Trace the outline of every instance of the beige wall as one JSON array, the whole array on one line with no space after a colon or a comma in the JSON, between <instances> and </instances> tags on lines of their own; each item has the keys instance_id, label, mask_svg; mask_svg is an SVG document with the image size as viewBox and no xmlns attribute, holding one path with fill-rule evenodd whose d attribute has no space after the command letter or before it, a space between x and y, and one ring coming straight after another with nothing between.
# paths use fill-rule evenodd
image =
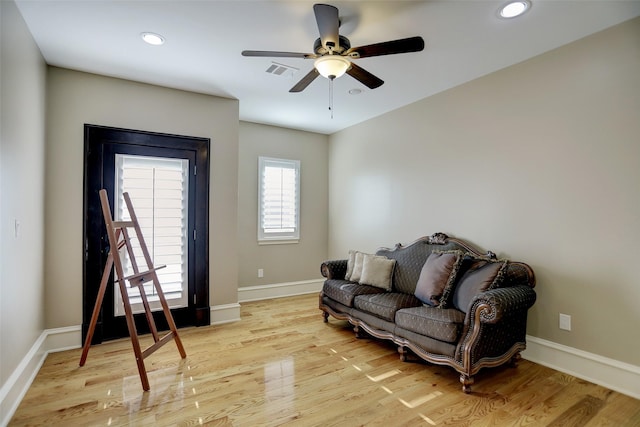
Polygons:
<instances>
[{"instance_id":1,"label":"beige wall","mask_svg":"<svg viewBox=\"0 0 640 427\"><path fill-rule=\"evenodd\" d=\"M639 366L640 354L637 327L640 322L637 250L640 234L640 22L639 18L330 136L330 257L344 257L349 249L372 250L440 231L468 240L503 257L529 262L536 271L538 300L530 312L528 333L534 336ZM572 332L558 330L558 313L572 315Z\"/></svg>"},{"instance_id":2,"label":"beige wall","mask_svg":"<svg viewBox=\"0 0 640 427\"><path fill-rule=\"evenodd\" d=\"M245 122L240 122L239 182L238 186L239 198L238 222L239 226L239 287L302 281L321 278L319 270L320 263L326 259L328 250L328 224L327 215L328 193L328 137L323 135ZM260 156L301 160L301 236L298 244L266 245L257 245L257 210L258 160ZM258 278L256 272L261 267L264 271L264 278Z\"/></svg>"},{"instance_id":3,"label":"beige wall","mask_svg":"<svg viewBox=\"0 0 640 427\"><path fill-rule=\"evenodd\" d=\"M46 231L45 261L46 285L46 327L51 328L81 324L82 311L82 263L83 137L84 123L158 132L210 138L210 226L209 231L210 301L213 306L237 302L237 175L238 153L238 101L159 87L58 68L49 67L47 84Z\"/></svg>"},{"instance_id":4,"label":"beige wall","mask_svg":"<svg viewBox=\"0 0 640 427\"><path fill-rule=\"evenodd\" d=\"M45 63L13 1L0 1L0 228L0 390L0 425L9 413L9 401L16 398L11 390L6 400L4 393L8 379L43 331L44 325L43 253L44 235L45 103ZM20 223L19 233L16 238L14 230L15 220Z\"/></svg>"}]
</instances>

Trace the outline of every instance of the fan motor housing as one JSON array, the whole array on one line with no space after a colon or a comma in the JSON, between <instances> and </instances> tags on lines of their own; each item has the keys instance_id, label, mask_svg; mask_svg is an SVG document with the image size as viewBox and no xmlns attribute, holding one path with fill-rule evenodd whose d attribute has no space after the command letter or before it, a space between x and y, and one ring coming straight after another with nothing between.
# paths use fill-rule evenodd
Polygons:
<instances>
[{"instance_id":1,"label":"fan motor housing","mask_svg":"<svg viewBox=\"0 0 640 427\"><path fill-rule=\"evenodd\" d=\"M334 54L343 54L346 50L350 49L351 45L349 40L346 36L339 35L339 47L330 50L324 47L322 44L321 38L316 39L314 43L314 53L321 56L331 53L332 50Z\"/></svg>"}]
</instances>

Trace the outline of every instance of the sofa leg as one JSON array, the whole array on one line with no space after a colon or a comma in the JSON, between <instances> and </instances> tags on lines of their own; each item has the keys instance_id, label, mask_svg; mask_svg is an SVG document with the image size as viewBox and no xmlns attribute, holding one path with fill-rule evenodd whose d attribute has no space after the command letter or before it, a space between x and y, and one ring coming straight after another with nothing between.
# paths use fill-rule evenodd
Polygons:
<instances>
[{"instance_id":1,"label":"sofa leg","mask_svg":"<svg viewBox=\"0 0 640 427\"><path fill-rule=\"evenodd\" d=\"M521 358L521 354L519 352L512 356L512 357L509 362L508 361L510 367L515 368L516 368Z\"/></svg>"},{"instance_id":2,"label":"sofa leg","mask_svg":"<svg viewBox=\"0 0 640 427\"><path fill-rule=\"evenodd\" d=\"M406 348L402 346L398 346L398 352L400 355L400 360L403 362L407 362L407 353L408 353Z\"/></svg>"},{"instance_id":3,"label":"sofa leg","mask_svg":"<svg viewBox=\"0 0 640 427\"><path fill-rule=\"evenodd\" d=\"M358 339L362 339L367 338L370 336L365 332L367 331L363 331L358 325L354 325L354 327L353 329L355 333L355 337Z\"/></svg>"},{"instance_id":4,"label":"sofa leg","mask_svg":"<svg viewBox=\"0 0 640 427\"><path fill-rule=\"evenodd\" d=\"M329 323L328 322L329 313L325 311L324 310L322 314L323 318L323 322L325 323Z\"/></svg>"},{"instance_id":5,"label":"sofa leg","mask_svg":"<svg viewBox=\"0 0 640 427\"><path fill-rule=\"evenodd\" d=\"M462 384L462 391L465 393L470 393L471 391L471 386L474 382L474 381L473 377L465 375L466 374L461 374L460 377L460 381Z\"/></svg>"}]
</instances>

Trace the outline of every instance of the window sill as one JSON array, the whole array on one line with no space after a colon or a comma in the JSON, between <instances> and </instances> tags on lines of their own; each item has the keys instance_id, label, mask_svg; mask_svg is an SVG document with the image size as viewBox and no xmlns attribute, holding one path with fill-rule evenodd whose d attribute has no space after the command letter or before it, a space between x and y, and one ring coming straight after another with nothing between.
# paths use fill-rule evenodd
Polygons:
<instances>
[{"instance_id":1,"label":"window sill","mask_svg":"<svg viewBox=\"0 0 640 427\"><path fill-rule=\"evenodd\" d=\"M299 243L299 239L275 239L273 240L260 240L258 241L258 245L274 245L293 244L297 244Z\"/></svg>"}]
</instances>

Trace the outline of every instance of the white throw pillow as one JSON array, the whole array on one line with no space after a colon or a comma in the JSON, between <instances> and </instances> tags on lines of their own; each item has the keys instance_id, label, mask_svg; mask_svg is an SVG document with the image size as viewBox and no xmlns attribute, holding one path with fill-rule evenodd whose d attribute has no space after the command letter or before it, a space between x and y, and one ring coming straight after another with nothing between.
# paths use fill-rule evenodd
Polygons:
<instances>
[{"instance_id":1,"label":"white throw pillow","mask_svg":"<svg viewBox=\"0 0 640 427\"><path fill-rule=\"evenodd\" d=\"M362 273L359 281L360 283L374 286L382 288L386 290L391 290L392 277L396 261L383 256L379 256L366 254L363 257L363 262Z\"/></svg>"},{"instance_id":2,"label":"white throw pillow","mask_svg":"<svg viewBox=\"0 0 640 427\"><path fill-rule=\"evenodd\" d=\"M349 250L349 255L347 263L347 270L345 276L345 280L350 280L353 270L355 262L355 256L357 252L357 251L353 250Z\"/></svg>"},{"instance_id":3,"label":"white throw pillow","mask_svg":"<svg viewBox=\"0 0 640 427\"><path fill-rule=\"evenodd\" d=\"M365 254L361 252L355 252L354 257L354 265L349 280L355 282L359 282L361 277L363 266L363 259Z\"/></svg>"}]
</instances>

